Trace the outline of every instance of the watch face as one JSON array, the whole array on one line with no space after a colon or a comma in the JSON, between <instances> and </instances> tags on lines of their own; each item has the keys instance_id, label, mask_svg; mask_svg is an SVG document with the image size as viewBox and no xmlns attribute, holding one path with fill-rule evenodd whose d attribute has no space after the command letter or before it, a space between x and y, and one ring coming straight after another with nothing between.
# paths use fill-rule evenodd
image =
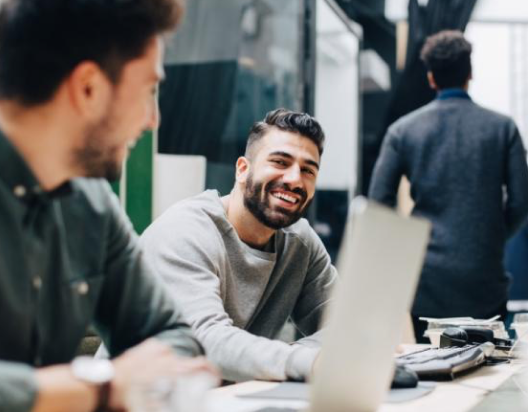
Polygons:
<instances>
[{"instance_id":1,"label":"watch face","mask_svg":"<svg viewBox=\"0 0 528 412\"><path fill-rule=\"evenodd\" d=\"M101 384L110 381L114 375L114 369L113 365L109 360L103 359L97 359L86 356L82 356L74 359L71 366L73 375L77 378L84 381L95 384Z\"/></svg>"}]
</instances>

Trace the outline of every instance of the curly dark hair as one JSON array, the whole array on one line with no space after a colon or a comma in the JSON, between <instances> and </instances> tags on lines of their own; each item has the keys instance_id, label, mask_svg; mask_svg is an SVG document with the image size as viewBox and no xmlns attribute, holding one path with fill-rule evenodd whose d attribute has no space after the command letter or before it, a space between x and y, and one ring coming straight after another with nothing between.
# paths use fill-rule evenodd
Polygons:
<instances>
[{"instance_id":1,"label":"curly dark hair","mask_svg":"<svg viewBox=\"0 0 528 412\"><path fill-rule=\"evenodd\" d=\"M60 85L81 61L92 61L98 64L112 82L118 83L124 64L141 56L152 38L175 28L183 12L183 7L179 0L1 0L0 9L0 99L9 99L26 106L38 105L51 99Z\"/></svg>"},{"instance_id":2,"label":"curly dark hair","mask_svg":"<svg viewBox=\"0 0 528 412\"><path fill-rule=\"evenodd\" d=\"M458 87L463 87L471 75L471 58L472 46L464 37L462 32L454 30L446 30L437 33L427 38L420 54L421 59L432 74L439 89Z\"/></svg>"},{"instance_id":3,"label":"curly dark hair","mask_svg":"<svg viewBox=\"0 0 528 412\"><path fill-rule=\"evenodd\" d=\"M313 141L316 145L321 156L323 152L325 136L321 126L318 121L307 113L294 112L283 108L280 108L267 113L263 121L256 122L252 127L249 134L246 149L246 156L249 156L252 148L256 142L260 140L268 131L274 127L283 131L296 133Z\"/></svg>"}]
</instances>

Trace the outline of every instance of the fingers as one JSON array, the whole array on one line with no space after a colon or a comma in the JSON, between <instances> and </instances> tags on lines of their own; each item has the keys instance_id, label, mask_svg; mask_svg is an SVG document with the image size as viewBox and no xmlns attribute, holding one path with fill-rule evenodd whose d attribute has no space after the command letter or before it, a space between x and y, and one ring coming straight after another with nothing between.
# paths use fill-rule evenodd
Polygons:
<instances>
[{"instance_id":1,"label":"fingers","mask_svg":"<svg viewBox=\"0 0 528 412\"><path fill-rule=\"evenodd\" d=\"M161 342L154 339L149 339L144 342L124 353L117 361L125 360L132 363L145 363L144 368L147 370L164 370L184 373L196 371L208 372L214 375L219 375L218 370L203 357L187 358L176 355L171 347Z\"/></svg>"},{"instance_id":2,"label":"fingers","mask_svg":"<svg viewBox=\"0 0 528 412\"><path fill-rule=\"evenodd\" d=\"M177 364L175 365L176 369L176 374L187 374L204 373L209 374L216 384L219 384L220 380L220 374L218 370L209 362L203 357L199 357L195 358L178 358Z\"/></svg>"},{"instance_id":3,"label":"fingers","mask_svg":"<svg viewBox=\"0 0 528 412\"><path fill-rule=\"evenodd\" d=\"M210 376L210 385L215 387L220 381L220 375L216 368L207 361L204 357L188 358L177 356L171 347L161 342L154 339L150 339L125 352L114 361L115 372L115 376L112 384L115 391L112 401L112 406L121 406L127 389L132 385L134 381L140 380L144 382L154 381L160 378L166 378L177 381L179 377L188 376L195 374L206 374Z\"/></svg>"},{"instance_id":4,"label":"fingers","mask_svg":"<svg viewBox=\"0 0 528 412\"><path fill-rule=\"evenodd\" d=\"M178 378L178 376L202 373L209 374L215 380L219 380L219 373L216 368L209 363L205 358L185 358L176 356L173 354L168 357L163 356L151 360L148 368L142 369L142 374L152 376L153 378L161 376L172 378Z\"/></svg>"}]
</instances>

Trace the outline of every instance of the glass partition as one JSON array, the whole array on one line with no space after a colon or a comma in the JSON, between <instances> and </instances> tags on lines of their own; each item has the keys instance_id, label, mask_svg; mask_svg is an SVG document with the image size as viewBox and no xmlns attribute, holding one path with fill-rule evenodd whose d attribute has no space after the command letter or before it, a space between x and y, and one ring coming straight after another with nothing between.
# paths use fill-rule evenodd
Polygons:
<instances>
[{"instance_id":1,"label":"glass partition","mask_svg":"<svg viewBox=\"0 0 528 412\"><path fill-rule=\"evenodd\" d=\"M160 107L162 120L158 138L158 153L184 155L202 155L207 159L205 187L218 189L223 195L231 189L234 181L234 165L237 157L243 154L249 128L257 120L262 119L266 112L278 107L303 110L302 50L304 1L262 0L193 0L188 3L186 15L182 26L175 36L169 40L165 60L166 80L160 88Z\"/></svg>"}]
</instances>

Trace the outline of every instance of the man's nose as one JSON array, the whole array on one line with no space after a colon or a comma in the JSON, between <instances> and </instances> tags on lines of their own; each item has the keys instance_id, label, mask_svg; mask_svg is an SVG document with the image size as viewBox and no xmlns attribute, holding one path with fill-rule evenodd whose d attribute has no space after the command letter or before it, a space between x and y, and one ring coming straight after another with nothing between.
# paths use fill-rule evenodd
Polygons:
<instances>
[{"instance_id":1,"label":"man's nose","mask_svg":"<svg viewBox=\"0 0 528 412\"><path fill-rule=\"evenodd\" d=\"M283 181L289 185L292 189L301 186L301 171L299 165L291 165L285 172L283 176Z\"/></svg>"},{"instance_id":2,"label":"man's nose","mask_svg":"<svg viewBox=\"0 0 528 412\"><path fill-rule=\"evenodd\" d=\"M153 130L157 129L160 125L161 120L160 115L158 103L156 98L153 98L149 105L147 109L146 118L146 125L145 125L147 130Z\"/></svg>"}]
</instances>

